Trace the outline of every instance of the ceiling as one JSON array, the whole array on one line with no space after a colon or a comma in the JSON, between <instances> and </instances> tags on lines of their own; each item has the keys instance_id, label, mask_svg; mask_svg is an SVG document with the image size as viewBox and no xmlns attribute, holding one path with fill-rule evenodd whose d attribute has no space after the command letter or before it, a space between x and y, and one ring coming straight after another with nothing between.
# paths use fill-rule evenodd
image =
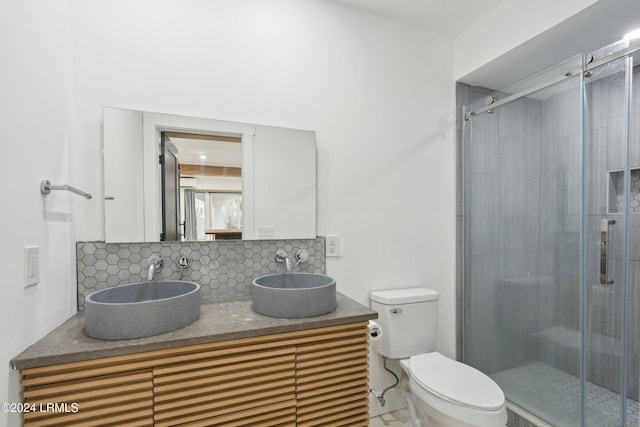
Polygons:
<instances>
[{"instance_id":1,"label":"ceiling","mask_svg":"<svg viewBox=\"0 0 640 427\"><path fill-rule=\"evenodd\" d=\"M471 24L500 4L504 0L334 0L335 2L381 15L390 17L416 25L435 32L455 36L461 33Z\"/></svg>"},{"instance_id":2,"label":"ceiling","mask_svg":"<svg viewBox=\"0 0 640 427\"><path fill-rule=\"evenodd\" d=\"M178 156L180 164L204 165L210 166L242 167L242 145L239 143L200 139L194 137L186 138L171 137L170 140L175 145L178 150ZM201 156L207 156L202 159Z\"/></svg>"}]
</instances>

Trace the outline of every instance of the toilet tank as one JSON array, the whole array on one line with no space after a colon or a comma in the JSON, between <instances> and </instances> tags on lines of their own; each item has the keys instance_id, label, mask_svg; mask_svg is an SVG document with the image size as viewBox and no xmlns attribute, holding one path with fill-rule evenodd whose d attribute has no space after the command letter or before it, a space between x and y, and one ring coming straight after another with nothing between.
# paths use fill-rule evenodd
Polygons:
<instances>
[{"instance_id":1,"label":"toilet tank","mask_svg":"<svg viewBox=\"0 0 640 427\"><path fill-rule=\"evenodd\" d=\"M380 339L372 342L374 349L383 356L395 359L434 351L437 327L438 305L438 292L427 288L410 288L406 289L385 290L370 292L370 298L371 308L378 312L379 317L377 323L382 327L382 335Z\"/></svg>"}]
</instances>

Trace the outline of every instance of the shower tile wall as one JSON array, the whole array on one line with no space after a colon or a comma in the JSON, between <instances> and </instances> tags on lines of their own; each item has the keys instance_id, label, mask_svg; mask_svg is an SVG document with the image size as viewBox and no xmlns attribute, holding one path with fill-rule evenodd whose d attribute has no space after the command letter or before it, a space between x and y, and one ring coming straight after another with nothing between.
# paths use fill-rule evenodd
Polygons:
<instances>
[{"instance_id":1,"label":"shower tile wall","mask_svg":"<svg viewBox=\"0 0 640 427\"><path fill-rule=\"evenodd\" d=\"M465 241L464 228L465 215L468 215L468 206L464 202L464 188L469 185L468 177L464 175L465 166L470 162L468 152L463 148L469 145L469 141L464 138L470 138L469 132L464 132L464 115L463 106L489 95L492 91L488 89L456 83L456 168L457 172L456 179L456 269L456 309L458 330L456 348L457 359L462 361L464 352L463 347L464 299L464 285L465 271L469 270L465 265L465 252L469 249L468 242Z\"/></svg>"},{"instance_id":2,"label":"shower tile wall","mask_svg":"<svg viewBox=\"0 0 640 427\"><path fill-rule=\"evenodd\" d=\"M193 264L184 270L183 279L195 281L201 285L203 299L224 299L250 296L251 283L254 278L263 275L284 271L284 265L275 262L274 257L277 249L283 249L292 257L298 249L306 249L309 253L309 260L296 266L295 271L318 273L325 273L325 244L323 236L315 239L242 241L234 240L179 242L125 243L78 242L76 248L77 257L78 309L83 311L85 297L94 291L126 283L145 281L148 267L147 259L154 254L160 254L164 259L164 266L155 276L156 280L179 279L181 270L175 262L182 253L193 258Z\"/></svg>"},{"instance_id":3,"label":"shower tile wall","mask_svg":"<svg viewBox=\"0 0 640 427\"><path fill-rule=\"evenodd\" d=\"M465 360L474 360L474 365L486 372L492 373L538 359L538 345L530 333L552 324L555 317L553 288L554 284L546 277L554 274L554 254L549 254L546 246L541 244L543 234L541 230L545 218L538 213L545 207L541 202L541 193L548 180L542 180L543 165L540 122L542 111L540 103L534 100L523 99L513 103L507 108L498 108L491 114L483 114L473 117L473 130L458 136L465 138L464 165L469 172L464 178L462 185L469 189L464 207L473 206L472 210L462 209L458 211L459 237L462 227L469 227L468 240L463 243L467 261L460 281L473 280L472 285L464 289L467 306L464 320L467 331L474 330L464 338ZM467 86L469 101L485 97L490 91ZM459 307L463 304L461 291L459 293ZM459 88L459 93L464 93L464 88Z\"/></svg>"},{"instance_id":4,"label":"shower tile wall","mask_svg":"<svg viewBox=\"0 0 640 427\"><path fill-rule=\"evenodd\" d=\"M542 114L540 125L542 133L541 141L542 191L545 201L540 212L542 226L540 247L547 254L543 265L553 265L550 274L555 279L555 289L552 296L556 315L554 325L561 325L571 330L580 330L580 251L581 213L582 147L581 98L578 88L573 88L559 94L540 101ZM580 359L578 349L549 347L543 340L541 347L540 360L574 375L578 375Z\"/></svg>"},{"instance_id":5,"label":"shower tile wall","mask_svg":"<svg viewBox=\"0 0 640 427\"><path fill-rule=\"evenodd\" d=\"M457 160L457 280L458 359L468 361L473 359L475 366L489 373L498 371L510 366L538 359L538 348L531 340L519 338L525 335L516 331L524 326L515 319L519 310L528 317L536 316L535 310L525 311L526 307L552 307L545 299L551 300L552 283L547 283L538 295L518 291L517 284L514 292L498 295L498 286L508 292L508 283L500 283L499 277L511 275L526 280L526 274L537 274L540 264L548 263L553 266L555 257L542 250L540 244L540 232L541 222L536 212L546 207L539 202L543 184L550 184L541 176L551 176L547 163L541 161L540 121L541 107L534 102L521 102L514 111L503 114L486 115L487 120L479 122L480 127L473 129L482 134L471 136L469 132L464 132L463 105L483 99L494 91L457 83L456 140ZM515 427L535 425L509 410L508 427ZM480 200L475 200L473 216L469 211L471 200L464 200L466 187L479 192ZM464 229L471 226L472 220L476 235L472 236L474 243L480 236L482 243L471 246L469 233L465 237ZM520 303L509 311L498 313L498 307L515 303ZM515 250L513 258L500 262L500 254ZM509 156L514 156L512 167L502 169L501 163L510 162ZM474 325L478 329L463 337L463 331ZM513 202L499 195L501 191L514 196ZM524 239L525 247L518 248L517 242ZM483 145L473 147L471 138ZM465 314L465 297L470 303ZM465 290L465 280L473 280ZM481 116L473 117L476 124ZM465 168L473 173L464 174Z\"/></svg>"}]
</instances>

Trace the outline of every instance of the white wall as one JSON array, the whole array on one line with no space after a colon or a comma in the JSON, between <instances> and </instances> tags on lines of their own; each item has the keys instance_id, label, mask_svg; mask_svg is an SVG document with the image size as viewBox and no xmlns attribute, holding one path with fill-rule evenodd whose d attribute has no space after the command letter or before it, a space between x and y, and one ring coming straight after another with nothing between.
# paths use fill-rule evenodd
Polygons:
<instances>
[{"instance_id":1,"label":"white wall","mask_svg":"<svg viewBox=\"0 0 640 427\"><path fill-rule=\"evenodd\" d=\"M444 353L453 354L454 187L452 41L415 27L322 0L247 0L240 2L216 1L124 1L74 0L72 11L76 63L77 127L81 145L78 156L85 160L76 175L97 193L101 193L102 177L96 171L100 166L101 110L104 105L278 126L317 130L318 155L318 233L341 235L343 258L328 260L328 271L336 276L341 291L366 304L369 290L377 288L428 285L443 291L443 328L439 345ZM82 239L102 238L101 199L90 200L78 232Z\"/></svg>"},{"instance_id":2,"label":"white wall","mask_svg":"<svg viewBox=\"0 0 640 427\"><path fill-rule=\"evenodd\" d=\"M472 25L455 39L454 79L459 80L475 70L487 64L555 26L597 2L599 0L538 0L534 3L526 0L506 0L500 4ZM538 65L540 68L530 69L529 74L538 71L542 66ZM536 63L527 58L523 58L531 62Z\"/></svg>"},{"instance_id":3,"label":"white wall","mask_svg":"<svg viewBox=\"0 0 640 427\"><path fill-rule=\"evenodd\" d=\"M454 231L453 40L408 25L324 0L162 1L125 1L71 0L76 64L77 124L80 165L74 177L96 193L101 193L100 158L100 123L102 106L109 106L311 130L317 131L318 169L318 234L340 234L342 257L327 259L327 272L337 278L339 291L367 305L369 290L427 285L441 291L441 311L437 349L452 356L455 342ZM82 239L102 238L102 201L98 198L85 206L78 232Z\"/></svg>"},{"instance_id":4,"label":"white wall","mask_svg":"<svg viewBox=\"0 0 640 427\"><path fill-rule=\"evenodd\" d=\"M0 302L1 345L0 350L0 402L19 402L18 374L9 370L9 360L66 319L75 311L75 265L74 204L86 200L67 192L56 192L46 197L41 196L39 188L40 180L49 179L55 184L70 183L70 152L75 150L74 143L71 38L68 7L64 0L5 0L0 5L0 54L2 65L0 84L0 127L4 161L0 174L3 184L0 211L2 237L0 241L0 270L2 274L2 288ZM24 245L38 245L40 249L40 284L27 289L23 289L23 260L22 249ZM0 425L21 425L19 416L0 413Z\"/></svg>"}]
</instances>

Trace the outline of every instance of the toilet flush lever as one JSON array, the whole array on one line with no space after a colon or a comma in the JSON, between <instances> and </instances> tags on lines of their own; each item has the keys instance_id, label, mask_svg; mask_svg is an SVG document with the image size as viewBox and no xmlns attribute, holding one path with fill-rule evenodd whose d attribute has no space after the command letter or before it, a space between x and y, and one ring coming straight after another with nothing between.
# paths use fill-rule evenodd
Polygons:
<instances>
[{"instance_id":1,"label":"toilet flush lever","mask_svg":"<svg viewBox=\"0 0 640 427\"><path fill-rule=\"evenodd\" d=\"M393 314L400 314L402 313L402 309L400 308L394 308L389 311Z\"/></svg>"}]
</instances>

